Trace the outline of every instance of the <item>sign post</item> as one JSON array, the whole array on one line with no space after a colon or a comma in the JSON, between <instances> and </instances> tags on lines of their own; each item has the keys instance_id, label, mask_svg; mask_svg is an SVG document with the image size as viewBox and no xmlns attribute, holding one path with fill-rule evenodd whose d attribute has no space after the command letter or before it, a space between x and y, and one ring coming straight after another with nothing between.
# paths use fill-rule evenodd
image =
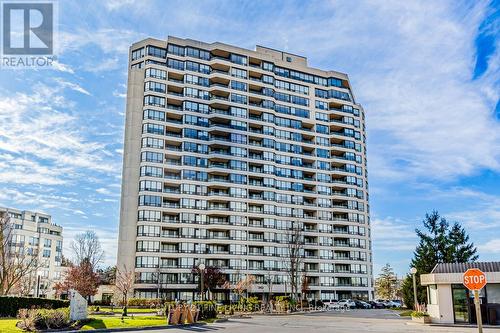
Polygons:
<instances>
[{"instance_id":1,"label":"sign post","mask_svg":"<svg viewBox=\"0 0 500 333\"><path fill-rule=\"evenodd\" d=\"M487 283L486 277L484 273L480 270L475 268L473 268L466 271L463 276L463 282L464 286L474 293L474 301L476 313L477 322L478 326L478 332L481 333L483 332L482 327L482 318L481 313L479 296L479 292Z\"/></svg>"}]
</instances>

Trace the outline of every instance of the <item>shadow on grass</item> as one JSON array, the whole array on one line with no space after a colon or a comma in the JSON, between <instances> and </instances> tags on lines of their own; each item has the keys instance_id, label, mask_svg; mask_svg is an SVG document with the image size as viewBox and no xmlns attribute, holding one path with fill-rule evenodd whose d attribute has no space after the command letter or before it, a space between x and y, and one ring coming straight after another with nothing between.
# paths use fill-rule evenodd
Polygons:
<instances>
[{"instance_id":1,"label":"shadow on grass","mask_svg":"<svg viewBox=\"0 0 500 333\"><path fill-rule=\"evenodd\" d=\"M107 328L103 320L101 319L92 319L92 320L85 324L85 326L92 327L90 328L96 329L100 329Z\"/></svg>"}]
</instances>

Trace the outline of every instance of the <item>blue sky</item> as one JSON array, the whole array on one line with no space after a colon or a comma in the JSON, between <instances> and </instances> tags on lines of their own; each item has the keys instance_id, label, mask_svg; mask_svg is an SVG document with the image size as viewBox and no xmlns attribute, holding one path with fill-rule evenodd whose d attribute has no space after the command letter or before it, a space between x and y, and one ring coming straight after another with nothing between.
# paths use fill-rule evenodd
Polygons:
<instances>
[{"instance_id":1,"label":"blue sky","mask_svg":"<svg viewBox=\"0 0 500 333\"><path fill-rule=\"evenodd\" d=\"M0 70L0 205L42 211L52 214L55 222L63 225L66 249L74 234L91 228L97 232L106 247L106 264L114 264L116 253L128 45L147 36L161 38L170 35L207 41L219 41L252 49L258 44L307 56L310 66L349 73L358 102L363 103L367 116L369 177L375 271L388 261L399 274L405 273L416 242L414 231L426 213L436 209L451 220L462 222L478 247L481 260L500 260L500 111L498 106L500 88L499 1L309 1L109 1L59 1L58 62L54 69L36 70Z\"/></svg>"}]
</instances>

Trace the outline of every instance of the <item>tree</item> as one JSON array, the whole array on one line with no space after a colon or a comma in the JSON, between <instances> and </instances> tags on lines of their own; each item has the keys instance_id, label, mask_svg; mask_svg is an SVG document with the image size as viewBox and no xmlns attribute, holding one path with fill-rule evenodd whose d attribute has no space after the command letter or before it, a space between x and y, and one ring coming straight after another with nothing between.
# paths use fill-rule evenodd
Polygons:
<instances>
[{"instance_id":1,"label":"tree","mask_svg":"<svg viewBox=\"0 0 500 333\"><path fill-rule=\"evenodd\" d=\"M252 287L256 280L255 276L253 275L246 275L244 278L237 282L235 286L234 287L234 291L237 295L238 294L240 300L242 297L244 292L248 290Z\"/></svg>"},{"instance_id":2,"label":"tree","mask_svg":"<svg viewBox=\"0 0 500 333\"><path fill-rule=\"evenodd\" d=\"M23 278L34 274L42 264L38 258L38 253L36 249L30 248L29 249L13 244L13 227L10 221L10 217L7 212L0 212L0 295L6 295L10 293L13 288L21 283Z\"/></svg>"},{"instance_id":3,"label":"tree","mask_svg":"<svg viewBox=\"0 0 500 333\"><path fill-rule=\"evenodd\" d=\"M204 284L203 289L209 291L213 290L224 285L226 281L226 277L222 270L218 267L214 266L206 266L204 273L204 280L203 278ZM192 268L192 274L200 274L199 270L200 269L196 266Z\"/></svg>"},{"instance_id":4,"label":"tree","mask_svg":"<svg viewBox=\"0 0 500 333\"><path fill-rule=\"evenodd\" d=\"M381 272L376 280L375 285L376 294L383 299L395 299L397 291L397 278L392 268L388 262L386 265L382 267Z\"/></svg>"},{"instance_id":5,"label":"tree","mask_svg":"<svg viewBox=\"0 0 500 333\"><path fill-rule=\"evenodd\" d=\"M73 252L74 257L74 261L77 266L80 266L82 262L87 261L90 265L93 272L95 272L99 264L103 261L104 257L104 252L102 248L101 244L97 235L94 231L87 231L76 235L74 239L71 244L71 248Z\"/></svg>"},{"instance_id":6,"label":"tree","mask_svg":"<svg viewBox=\"0 0 500 333\"><path fill-rule=\"evenodd\" d=\"M70 289L74 289L84 297L89 298L97 293L97 291L99 284L99 275L93 271L91 263L87 260L84 260L79 266L71 265L67 272L63 281L55 284L54 288L57 294L67 293Z\"/></svg>"},{"instance_id":7,"label":"tree","mask_svg":"<svg viewBox=\"0 0 500 333\"><path fill-rule=\"evenodd\" d=\"M103 269L97 269L97 272L99 276L101 285L111 285L115 284L116 274L117 276L117 270L116 266L109 266Z\"/></svg>"},{"instance_id":8,"label":"tree","mask_svg":"<svg viewBox=\"0 0 500 333\"><path fill-rule=\"evenodd\" d=\"M430 214L426 214L423 224L424 230L416 229L416 233L419 238L419 242L414 252L414 258L412 259L411 266L417 269L416 279L417 283L417 299L419 303L425 303L427 298L425 288L420 285L420 275L430 273L437 263L460 263L473 262L478 259L477 250L473 243L469 241L469 237L464 228L456 221L451 228L445 217L441 217L437 211L434 211ZM405 278L402 284L402 289L403 299L406 305L410 307L414 306L413 287L412 277L409 273Z\"/></svg>"},{"instance_id":9,"label":"tree","mask_svg":"<svg viewBox=\"0 0 500 333\"><path fill-rule=\"evenodd\" d=\"M306 298L307 293L309 290L309 278L305 272L302 276L301 285L301 290L302 300L305 300Z\"/></svg>"},{"instance_id":10,"label":"tree","mask_svg":"<svg viewBox=\"0 0 500 333\"><path fill-rule=\"evenodd\" d=\"M288 257L287 264L287 272L289 277L291 288L291 297L293 300L297 300L298 291L300 279L301 268L302 264L303 250L304 245L302 228L299 223L292 222L291 227L287 230L286 234L287 240L287 253Z\"/></svg>"},{"instance_id":11,"label":"tree","mask_svg":"<svg viewBox=\"0 0 500 333\"><path fill-rule=\"evenodd\" d=\"M134 270L129 270L125 266L121 269L116 270L115 286L118 291L122 297L122 301L124 306L128 306L128 296L131 292L134 284L135 276Z\"/></svg>"}]
</instances>

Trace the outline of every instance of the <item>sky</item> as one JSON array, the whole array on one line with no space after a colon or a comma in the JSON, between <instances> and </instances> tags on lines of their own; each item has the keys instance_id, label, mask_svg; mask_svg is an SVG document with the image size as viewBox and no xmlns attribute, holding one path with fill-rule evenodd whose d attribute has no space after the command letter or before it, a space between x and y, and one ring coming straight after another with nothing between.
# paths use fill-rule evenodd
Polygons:
<instances>
[{"instance_id":1,"label":"sky","mask_svg":"<svg viewBox=\"0 0 500 333\"><path fill-rule=\"evenodd\" d=\"M51 69L8 70L0 67L0 206L45 212L52 215L54 222L63 226L66 252L74 235L86 230L95 230L102 242L106 253L105 265L113 265L116 261L128 52L130 44L150 36L163 39L169 35L211 42L217 41L251 49L257 44L306 56L309 66L348 73L357 102L362 104L366 113L369 185L375 275L385 263L390 263L399 275L406 274L417 241L415 233L426 213L436 209L450 221L458 221L467 229L482 261L500 260L500 33L499 1L186 1L59 1L58 30L56 45L58 60Z\"/></svg>"}]
</instances>

